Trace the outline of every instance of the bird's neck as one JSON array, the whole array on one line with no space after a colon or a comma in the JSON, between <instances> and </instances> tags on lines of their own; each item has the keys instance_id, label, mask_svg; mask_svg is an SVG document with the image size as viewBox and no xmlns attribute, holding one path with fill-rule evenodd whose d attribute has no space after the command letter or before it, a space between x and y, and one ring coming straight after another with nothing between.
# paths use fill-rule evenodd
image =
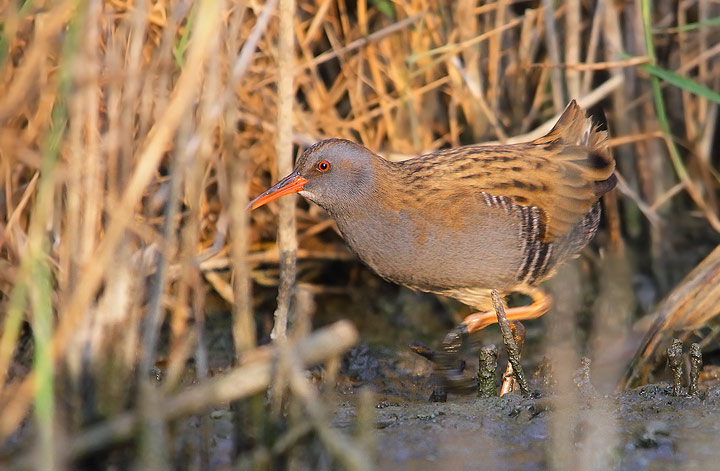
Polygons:
<instances>
[{"instance_id":1,"label":"bird's neck","mask_svg":"<svg viewBox=\"0 0 720 471\"><path fill-rule=\"evenodd\" d=\"M320 203L333 217L340 224L356 221L367 220L385 212L385 207L390 203L397 201L400 191L397 183L399 174L399 165L376 155L370 162L371 169L353 184L344 189L344 198L333 198L327 205Z\"/></svg>"},{"instance_id":2,"label":"bird's neck","mask_svg":"<svg viewBox=\"0 0 720 471\"><path fill-rule=\"evenodd\" d=\"M368 184L354 191L352 198L344 199L343 204L325 208L335 220L340 231L350 246L367 262L363 249L374 246L386 247L390 250L404 229L417 222L416 205L411 201L412 195L405 189L401 165L383 159L378 163Z\"/></svg>"}]
</instances>

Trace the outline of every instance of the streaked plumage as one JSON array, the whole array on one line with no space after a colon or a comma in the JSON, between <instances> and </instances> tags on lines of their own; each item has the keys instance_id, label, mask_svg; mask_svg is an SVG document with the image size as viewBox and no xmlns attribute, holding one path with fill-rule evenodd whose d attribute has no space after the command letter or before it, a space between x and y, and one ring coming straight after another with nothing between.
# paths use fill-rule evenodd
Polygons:
<instances>
[{"instance_id":1,"label":"streaked plumage","mask_svg":"<svg viewBox=\"0 0 720 471\"><path fill-rule=\"evenodd\" d=\"M296 192L326 209L334 219L350 247L371 268L386 279L415 289L451 296L480 310L490 310L489 293L492 288L506 294L515 290L525 291L550 276L559 264L578 253L596 233L600 216L599 197L615 187L614 162L608 150L606 133L597 130L576 103L572 101L553 129L544 137L524 144L487 146L475 145L437 151L401 162L392 162L351 141L336 139L324 140L307 149L298 160L295 171L251 203L253 209L281 195ZM328 163L328 170L319 169L322 162Z\"/></svg>"}]
</instances>

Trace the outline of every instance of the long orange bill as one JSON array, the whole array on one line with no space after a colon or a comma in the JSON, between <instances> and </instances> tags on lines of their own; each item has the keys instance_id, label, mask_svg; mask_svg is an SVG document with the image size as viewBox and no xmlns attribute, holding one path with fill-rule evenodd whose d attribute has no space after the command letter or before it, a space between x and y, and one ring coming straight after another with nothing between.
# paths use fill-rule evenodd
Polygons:
<instances>
[{"instance_id":1,"label":"long orange bill","mask_svg":"<svg viewBox=\"0 0 720 471\"><path fill-rule=\"evenodd\" d=\"M299 192L303 190L304 185L308 180L305 178L300 176L295 172L293 172L253 200L248 205L246 209L253 210L262 206L269 202L282 196Z\"/></svg>"}]
</instances>

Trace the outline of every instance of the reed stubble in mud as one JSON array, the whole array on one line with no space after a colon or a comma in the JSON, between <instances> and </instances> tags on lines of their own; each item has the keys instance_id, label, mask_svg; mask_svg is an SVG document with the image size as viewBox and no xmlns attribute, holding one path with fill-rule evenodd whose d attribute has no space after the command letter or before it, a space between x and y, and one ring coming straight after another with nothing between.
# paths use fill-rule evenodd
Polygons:
<instances>
[{"instance_id":1,"label":"reed stubble in mud","mask_svg":"<svg viewBox=\"0 0 720 471\"><path fill-rule=\"evenodd\" d=\"M707 255L668 295L654 310L654 320L651 326L645 330L642 341L629 365L627 366L620 384L621 388L628 388L640 382L649 382L653 377L653 366L666 352L665 347L675 332L696 330L713 321L720 298L720 245Z\"/></svg>"},{"instance_id":2,"label":"reed stubble in mud","mask_svg":"<svg viewBox=\"0 0 720 471\"><path fill-rule=\"evenodd\" d=\"M497 396L496 372L498 364L497 362L498 352L496 345L489 345L480 349L479 354L479 364L477 376L478 385L477 386L477 393L478 397L493 397Z\"/></svg>"},{"instance_id":3,"label":"reed stubble in mud","mask_svg":"<svg viewBox=\"0 0 720 471\"><path fill-rule=\"evenodd\" d=\"M699 376L703 365L703 361L701 349L699 343L692 343L690 349L690 366L689 381L688 394L691 396L696 397L700 395L699 386L698 388Z\"/></svg>"},{"instance_id":4,"label":"reed stubble in mud","mask_svg":"<svg viewBox=\"0 0 720 471\"><path fill-rule=\"evenodd\" d=\"M667 347L667 360L673 376L673 381L672 396L679 396L683 394L682 387L683 365L683 345L681 340L676 338L672 342L671 346Z\"/></svg>"},{"instance_id":5,"label":"reed stubble in mud","mask_svg":"<svg viewBox=\"0 0 720 471\"><path fill-rule=\"evenodd\" d=\"M672 373L672 382L673 380L672 393L673 396L685 396L682 383L685 376L688 380L687 396L696 397L700 397L699 384L699 376L703 365L703 361L701 349L699 343L692 343L689 350L687 366L689 366L689 371L685 370L686 365L683 354L683 341L675 337L666 351L667 359L667 363Z\"/></svg>"}]
</instances>

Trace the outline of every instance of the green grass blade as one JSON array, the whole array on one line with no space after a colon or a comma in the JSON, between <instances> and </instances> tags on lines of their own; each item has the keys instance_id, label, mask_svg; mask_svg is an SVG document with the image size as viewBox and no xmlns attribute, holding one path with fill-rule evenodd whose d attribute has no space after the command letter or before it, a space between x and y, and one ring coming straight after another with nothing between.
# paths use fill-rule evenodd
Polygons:
<instances>
[{"instance_id":1,"label":"green grass blade","mask_svg":"<svg viewBox=\"0 0 720 471\"><path fill-rule=\"evenodd\" d=\"M184 56L189 44L189 39L192 26L195 23L196 5L197 4L193 3L187 20L185 29L177 45L173 50L173 55L178 68L182 68L184 61Z\"/></svg>"},{"instance_id":2,"label":"green grass blade","mask_svg":"<svg viewBox=\"0 0 720 471\"><path fill-rule=\"evenodd\" d=\"M720 103L720 93L714 91L691 79L679 75L673 72L653 64L640 64L639 68L649 73L653 76L682 89L707 99L716 103Z\"/></svg>"},{"instance_id":3,"label":"green grass blade","mask_svg":"<svg viewBox=\"0 0 720 471\"><path fill-rule=\"evenodd\" d=\"M672 28L668 28L654 29L652 34L684 33L697 30L708 27L711 28L716 26L720 26L720 15L719 17L715 17L699 22L689 23Z\"/></svg>"}]
</instances>

